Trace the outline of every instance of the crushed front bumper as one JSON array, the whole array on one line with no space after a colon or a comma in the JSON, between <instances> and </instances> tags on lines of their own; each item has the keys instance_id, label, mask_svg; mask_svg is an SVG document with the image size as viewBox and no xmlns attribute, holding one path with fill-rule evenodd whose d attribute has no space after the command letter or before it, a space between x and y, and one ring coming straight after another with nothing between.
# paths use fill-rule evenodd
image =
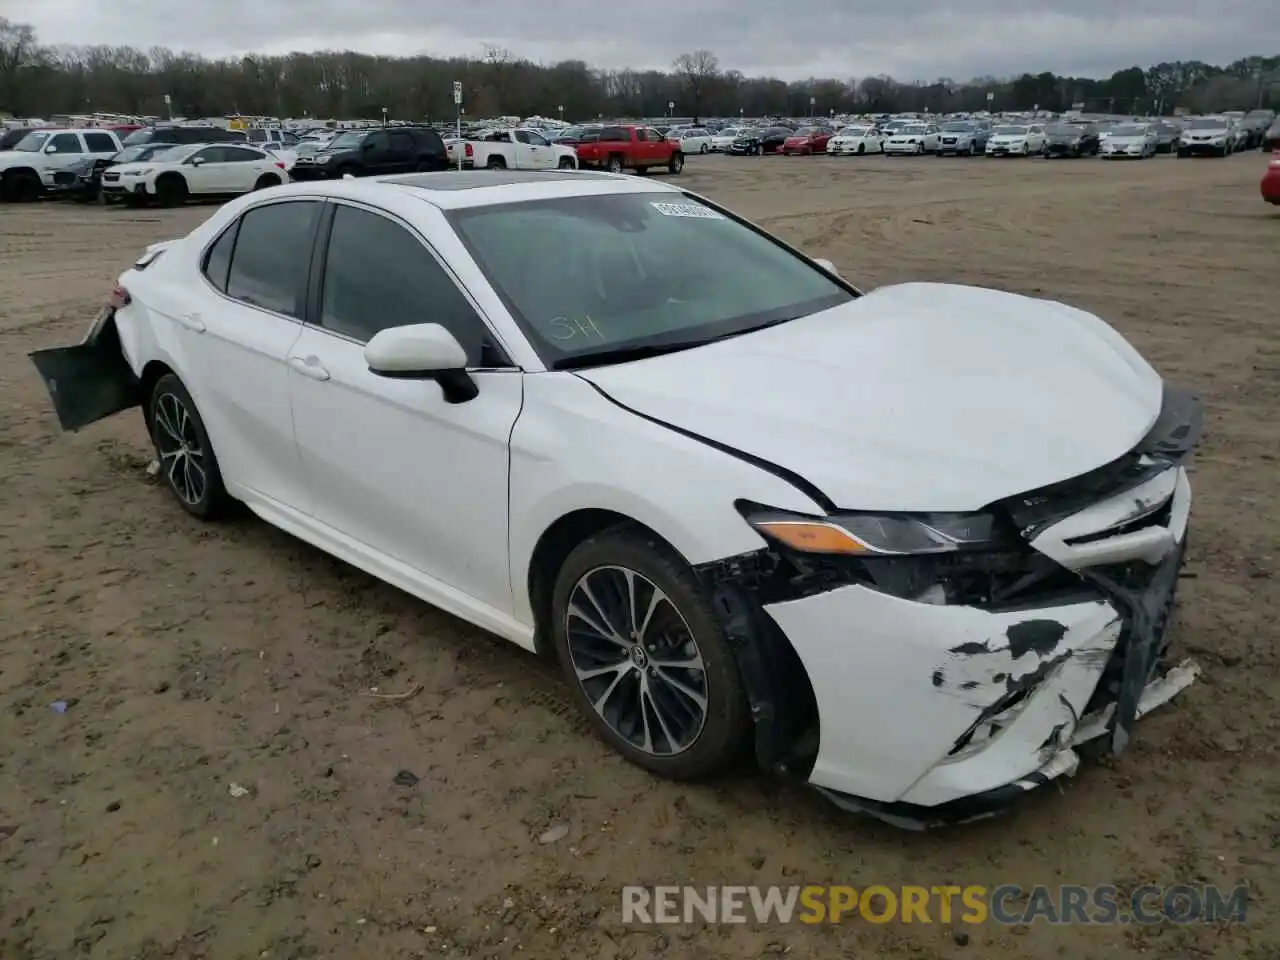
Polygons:
<instances>
[{"instance_id":1,"label":"crushed front bumper","mask_svg":"<svg viewBox=\"0 0 1280 960\"><path fill-rule=\"evenodd\" d=\"M994 505L1016 525L1039 574L998 602L923 602L905 599L865 582L849 582L827 567L779 582L756 576L761 616L788 644L807 682L765 698L748 661L743 670L757 713L771 730L789 702L812 702L810 741L773 765L804 778L836 803L908 827L920 828L990 815L1035 787L1076 772L1085 742L1119 754L1127 746L1135 721L1194 682L1199 668L1189 660L1173 666L1168 655L1168 629L1185 552L1192 494L1183 461L1198 438L1202 413L1198 397L1171 389L1150 435L1129 454L1086 475ZM728 634L739 643L752 632L729 623ZM750 580L720 564L720 573Z\"/></svg>"}]
</instances>

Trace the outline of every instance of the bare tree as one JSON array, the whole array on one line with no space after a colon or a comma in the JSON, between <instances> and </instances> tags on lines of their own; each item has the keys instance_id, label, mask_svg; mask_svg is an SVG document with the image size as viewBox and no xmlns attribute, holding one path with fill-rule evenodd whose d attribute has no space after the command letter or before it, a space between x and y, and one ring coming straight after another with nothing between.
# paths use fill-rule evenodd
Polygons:
<instances>
[{"instance_id":1,"label":"bare tree","mask_svg":"<svg viewBox=\"0 0 1280 960\"><path fill-rule=\"evenodd\" d=\"M0 16L0 111L9 110L16 114L22 111L25 106L22 100L31 84L24 83L20 74L40 65L41 50L37 43L33 28L28 25L14 22Z\"/></svg>"},{"instance_id":2,"label":"bare tree","mask_svg":"<svg viewBox=\"0 0 1280 960\"><path fill-rule=\"evenodd\" d=\"M682 54L673 61L673 69L683 94L689 101L695 121L702 114L712 89L719 75L719 63L717 57L708 50L700 49L691 53Z\"/></svg>"}]
</instances>

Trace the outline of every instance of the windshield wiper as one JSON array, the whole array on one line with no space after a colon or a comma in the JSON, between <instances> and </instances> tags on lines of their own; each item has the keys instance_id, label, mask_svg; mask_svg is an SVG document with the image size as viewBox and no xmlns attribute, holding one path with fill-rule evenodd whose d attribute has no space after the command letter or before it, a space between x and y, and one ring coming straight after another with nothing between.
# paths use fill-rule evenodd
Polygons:
<instances>
[{"instance_id":1,"label":"windshield wiper","mask_svg":"<svg viewBox=\"0 0 1280 960\"><path fill-rule=\"evenodd\" d=\"M552 369L565 370L635 361L702 346L715 338L684 341L670 343L623 346L583 352L557 360L552 365Z\"/></svg>"}]
</instances>

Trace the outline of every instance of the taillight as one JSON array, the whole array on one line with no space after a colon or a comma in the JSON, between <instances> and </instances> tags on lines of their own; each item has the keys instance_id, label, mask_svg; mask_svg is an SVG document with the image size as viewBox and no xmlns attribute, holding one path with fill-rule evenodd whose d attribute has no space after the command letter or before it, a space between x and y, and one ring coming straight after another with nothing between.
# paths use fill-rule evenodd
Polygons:
<instances>
[{"instance_id":1,"label":"taillight","mask_svg":"<svg viewBox=\"0 0 1280 960\"><path fill-rule=\"evenodd\" d=\"M131 297L127 289L122 285L116 285L111 292L108 303L111 308L118 310L128 306L131 302Z\"/></svg>"},{"instance_id":2,"label":"taillight","mask_svg":"<svg viewBox=\"0 0 1280 960\"><path fill-rule=\"evenodd\" d=\"M469 142L464 145L464 152L465 156L470 158L474 156L474 152L473 147Z\"/></svg>"},{"instance_id":3,"label":"taillight","mask_svg":"<svg viewBox=\"0 0 1280 960\"><path fill-rule=\"evenodd\" d=\"M282 170L286 170L286 164L280 161L276 161L275 166Z\"/></svg>"}]
</instances>

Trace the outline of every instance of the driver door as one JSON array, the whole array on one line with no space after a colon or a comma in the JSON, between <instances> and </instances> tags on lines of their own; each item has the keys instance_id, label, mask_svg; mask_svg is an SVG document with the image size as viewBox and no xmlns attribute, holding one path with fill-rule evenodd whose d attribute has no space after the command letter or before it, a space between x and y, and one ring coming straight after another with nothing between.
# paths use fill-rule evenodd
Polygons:
<instances>
[{"instance_id":1,"label":"driver door","mask_svg":"<svg viewBox=\"0 0 1280 960\"><path fill-rule=\"evenodd\" d=\"M391 216L362 207L332 203L323 248L323 280L308 311L308 323L290 353L290 394L297 445L310 486L314 518L376 557L385 558L507 613L512 609L507 545L509 438L522 404L522 372L506 360L477 310L448 269L416 233ZM436 322L450 330L466 350L479 395L462 403L446 403L440 384L428 378L394 379L371 374L363 355L365 343L387 326Z\"/></svg>"},{"instance_id":2,"label":"driver door","mask_svg":"<svg viewBox=\"0 0 1280 960\"><path fill-rule=\"evenodd\" d=\"M198 151L185 161L183 173L188 182L188 188L191 193L212 194L226 192L226 185L228 178L224 156L226 148L219 146L209 146Z\"/></svg>"}]
</instances>

